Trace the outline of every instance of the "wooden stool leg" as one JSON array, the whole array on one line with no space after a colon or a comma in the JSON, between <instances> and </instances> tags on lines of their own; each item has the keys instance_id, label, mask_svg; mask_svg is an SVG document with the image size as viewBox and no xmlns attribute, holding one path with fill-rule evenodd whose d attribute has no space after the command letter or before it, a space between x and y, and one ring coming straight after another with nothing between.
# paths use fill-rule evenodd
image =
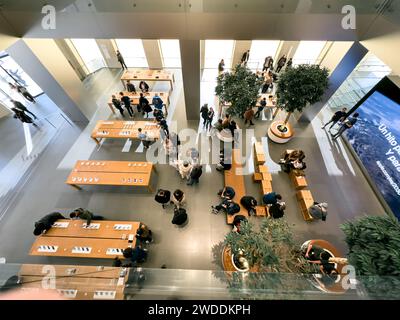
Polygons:
<instances>
[{"instance_id":1,"label":"wooden stool leg","mask_svg":"<svg viewBox=\"0 0 400 320\"><path fill-rule=\"evenodd\" d=\"M70 184L70 186L80 191L81 189L82 191L82 188L74 184Z\"/></svg>"},{"instance_id":2,"label":"wooden stool leg","mask_svg":"<svg viewBox=\"0 0 400 320\"><path fill-rule=\"evenodd\" d=\"M97 143L95 144L100 145L101 138L99 141L97 138L92 137L92 139Z\"/></svg>"}]
</instances>

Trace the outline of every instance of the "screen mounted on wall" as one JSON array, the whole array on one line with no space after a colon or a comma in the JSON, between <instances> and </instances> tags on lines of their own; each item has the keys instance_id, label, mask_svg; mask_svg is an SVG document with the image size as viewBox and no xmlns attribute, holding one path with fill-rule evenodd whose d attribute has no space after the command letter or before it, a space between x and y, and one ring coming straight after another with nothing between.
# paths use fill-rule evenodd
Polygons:
<instances>
[{"instance_id":1,"label":"screen mounted on wall","mask_svg":"<svg viewBox=\"0 0 400 320\"><path fill-rule=\"evenodd\" d=\"M347 135L347 139L360 159L372 180L394 214L400 221L400 89L391 81L385 77L381 82L364 97L353 109L360 114L355 130L348 130Z\"/></svg>"}]
</instances>

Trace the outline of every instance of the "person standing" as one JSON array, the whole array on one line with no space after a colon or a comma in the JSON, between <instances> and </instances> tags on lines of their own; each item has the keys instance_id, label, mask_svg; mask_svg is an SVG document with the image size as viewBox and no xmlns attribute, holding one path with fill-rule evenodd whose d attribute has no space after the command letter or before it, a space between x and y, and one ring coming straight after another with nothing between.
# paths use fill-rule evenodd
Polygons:
<instances>
[{"instance_id":1,"label":"person standing","mask_svg":"<svg viewBox=\"0 0 400 320\"><path fill-rule=\"evenodd\" d=\"M15 100L11 100L11 101L14 105L15 108L25 113L25 112L30 114L35 118L33 119L37 119L36 115L29 111L27 107L25 106L20 102Z\"/></svg>"},{"instance_id":2,"label":"person standing","mask_svg":"<svg viewBox=\"0 0 400 320\"><path fill-rule=\"evenodd\" d=\"M143 93L145 93L149 91L149 85L144 81L140 81L139 88Z\"/></svg>"},{"instance_id":3,"label":"person standing","mask_svg":"<svg viewBox=\"0 0 400 320\"><path fill-rule=\"evenodd\" d=\"M183 191L179 189L176 189L172 195L171 202L172 203L174 204L175 208L179 208L178 209L185 205L186 201L186 199L185 195Z\"/></svg>"},{"instance_id":4,"label":"person standing","mask_svg":"<svg viewBox=\"0 0 400 320\"><path fill-rule=\"evenodd\" d=\"M30 94L26 88L27 87L21 86L23 85L9 83L10 87L15 90L19 93L26 99L31 102L36 103L36 101L32 95Z\"/></svg>"},{"instance_id":5,"label":"person standing","mask_svg":"<svg viewBox=\"0 0 400 320\"><path fill-rule=\"evenodd\" d=\"M267 104L266 98L264 97L260 102L260 107L259 105L256 114L255 112L254 118L258 119L260 117L261 111L262 113Z\"/></svg>"},{"instance_id":6,"label":"person standing","mask_svg":"<svg viewBox=\"0 0 400 320\"><path fill-rule=\"evenodd\" d=\"M152 236L152 232L149 228L148 226L143 223L140 223L140 225L136 232L136 236L135 236L139 241L144 242L147 244L153 241Z\"/></svg>"},{"instance_id":7,"label":"person standing","mask_svg":"<svg viewBox=\"0 0 400 320\"><path fill-rule=\"evenodd\" d=\"M136 89L134 84L129 81L131 80L128 80L126 84L127 91L136 94Z\"/></svg>"},{"instance_id":8,"label":"person standing","mask_svg":"<svg viewBox=\"0 0 400 320\"><path fill-rule=\"evenodd\" d=\"M203 105L200 110L200 113L203 120L203 130L206 126L206 125L208 117L209 107L208 109L208 105L207 103Z\"/></svg>"},{"instance_id":9,"label":"person standing","mask_svg":"<svg viewBox=\"0 0 400 320\"><path fill-rule=\"evenodd\" d=\"M201 177L202 173L202 166L198 164L196 165L194 165L190 173L189 182L188 181L187 185L192 185L196 183L197 185L199 182L199 178Z\"/></svg>"},{"instance_id":10,"label":"person standing","mask_svg":"<svg viewBox=\"0 0 400 320\"><path fill-rule=\"evenodd\" d=\"M168 190L160 189L157 192L156 196L155 194L155 200L156 202L161 204L164 209L165 209L167 203L168 204L170 202L171 192Z\"/></svg>"},{"instance_id":11,"label":"person standing","mask_svg":"<svg viewBox=\"0 0 400 320\"><path fill-rule=\"evenodd\" d=\"M178 164L178 168L179 174L180 174L182 179L189 180L190 174L192 167L188 161L182 161Z\"/></svg>"},{"instance_id":12,"label":"person standing","mask_svg":"<svg viewBox=\"0 0 400 320\"><path fill-rule=\"evenodd\" d=\"M121 101L117 99L115 95L112 95L112 103L115 108L118 109L122 117L124 117L123 109L121 105Z\"/></svg>"},{"instance_id":13,"label":"person standing","mask_svg":"<svg viewBox=\"0 0 400 320\"><path fill-rule=\"evenodd\" d=\"M354 115L342 122L341 126L338 131L335 135L332 135L333 140L335 140L341 136L345 131L353 127L356 123L358 121L359 113L355 113Z\"/></svg>"},{"instance_id":14,"label":"person standing","mask_svg":"<svg viewBox=\"0 0 400 320\"><path fill-rule=\"evenodd\" d=\"M324 129L328 124L332 123L332 124L329 128L329 132L335 124L340 121L341 123L344 120L347 114L347 108L343 108L343 109L336 112L335 113L330 120L330 121L325 124L320 128Z\"/></svg>"},{"instance_id":15,"label":"person standing","mask_svg":"<svg viewBox=\"0 0 400 320\"><path fill-rule=\"evenodd\" d=\"M225 67L224 59L221 59L220 63L218 65L218 71L220 75L223 71L224 73L224 65Z\"/></svg>"},{"instance_id":16,"label":"person standing","mask_svg":"<svg viewBox=\"0 0 400 320\"><path fill-rule=\"evenodd\" d=\"M145 149L148 149L150 145L151 142L149 137L146 132L143 133L141 128L139 128L138 131L138 137L141 141L142 142Z\"/></svg>"},{"instance_id":17,"label":"person standing","mask_svg":"<svg viewBox=\"0 0 400 320\"><path fill-rule=\"evenodd\" d=\"M281 69L285 66L287 60L286 55L284 55L278 60L276 72L279 73L280 73Z\"/></svg>"},{"instance_id":18,"label":"person standing","mask_svg":"<svg viewBox=\"0 0 400 320\"><path fill-rule=\"evenodd\" d=\"M290 58L286 64L286 68L291 68L293 64L293 58Z\"/></svg>"},{"instance_id":19,"label":"person standing","mask_svg":"<svg viewBox=\"0 0 400 320\"><path fill-rule=\"evenodd\" d=\"M211 106L208 112L206 124L206 130L210 130L212 125L213 120L215 113L212 107Z\"/></svg>"},{"instance_id":20,"label":"person standing","mask_svg":"<svg viewBox=\"0 0 400 320\"><path fill-rule=\"evenodd\" d=\"M117 58L123 69L128 69L127 65L126 65L123 57L119 50L116 51L117 57Z\"/></svg>"},{"instance_id":21,"label":"person standing","mask_svg":"<svg viewBox=\"0 0 400 320\"><path fill-rule=\"evenodd\" d=\"M26 123L31 124L39 130L40 130L39 126L38 125L34 123L33 119L24 113L25 112L15 108L11 108L11 109L14 113L14 114L13 118L18 119L23 123Z\"/></svg>"},{"instance_id":22,"label":"person standing","mask_svg":"<svg viewBox=\"0 0 400 320\"><path fill-rule=\"evenodd\" d=\"M131 106L131 100L129 96L123 94L125 93L121 92L120 91L121 102L123 102L125 107L127 110L131 118L132 117L134 116L134 112Z\"/></svg>"},{"instance_id":23,"label":"person standing","mask_svg":"<svg viewBox=\"0 0 400 320\"><path fill-rule=\"evenodd\" d=\"M241 60L242 65L246 65L249 59L250 50L247 50L247 51L243 53Z\"/></svg>"},{"instance_id":24,"label":"person standing","mask_svg":"<svg viewBox=\"0 0 400 320\"><path fill-rule=\"evenodd\" d=\"M254 117L254 111L252 107L248 107L248 108L244 114L245 123L246 125L249 121L249 126L254 125L254 123L252 121Z\"/></svg>"}]
</instances>

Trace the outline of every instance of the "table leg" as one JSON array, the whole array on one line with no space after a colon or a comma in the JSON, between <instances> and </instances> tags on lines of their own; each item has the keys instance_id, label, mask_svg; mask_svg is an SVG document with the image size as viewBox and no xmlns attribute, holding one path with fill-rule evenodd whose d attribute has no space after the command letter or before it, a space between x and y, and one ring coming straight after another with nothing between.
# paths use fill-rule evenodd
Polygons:
<instances>
[{"instance_id":1,"label":"table leg","mask_svg":"<svg viewBox=\"0 0 400 320\"><path fill-rule=\"evenodd\" d=\"M155 192L154 191L150 184L149 183L148 188L149 192L151 193Z\"/></svg>"},{"instance_id":2,"label":"table leg","mask_svg":"<svg viewBox=\"0 0 400 320\"><path fill-rule=\"evenodd\" d=\"M173 91L173 82L171 79L170 82L171 90L169 91Z\"/></svg>"},{"instance_id":3,"label":"table leg","mask_svg":"<svg viewBox=\"0 0 400 320\"><path fill-rule=\"evenodd\" d=\"M97 138L93 137L91 138L97 143L95 144L100 145L101 139L99 141Z\"/></svg>"},{"instance_id":4,"label":"table leg","mask_svg":"<svg viewBox=\"0 0 400 320\"><path fill-rule=\"evenodd\" d=\"M115 113L115 111L113 106L112 103L108 103L108 105L111 110L114 115Z\"/></svg>"},{"instance_id":5,"label":"table leg","mask_svg":"<svg viewBox=\"0 0 400 320\"><path fill-rule=\"evenodd\" d=\"M80 191L81 189L82 191L82 188L74 184L70 184L70 186Z\"/></svg>"}]
</instances>

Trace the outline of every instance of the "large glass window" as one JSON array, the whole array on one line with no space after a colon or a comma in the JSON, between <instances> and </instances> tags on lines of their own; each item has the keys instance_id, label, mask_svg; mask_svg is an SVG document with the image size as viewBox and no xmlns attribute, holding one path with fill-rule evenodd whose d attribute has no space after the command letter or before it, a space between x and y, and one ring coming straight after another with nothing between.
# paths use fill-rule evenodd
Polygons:
<instances>
[{"instance_id":1,"label":"large glass window","mask_svg":"<svg viewBox=\"0 0 400 320\"><path fill-rule=\"evenodd\" d=\"M106 67L106 64L98 46L96 41L93 39L71 39L71 41L79 55L83 61L89 72L92 73L96 71L101 68Z\"/></svg>"},{"instance_id":2,"label":"large glass window","mask_svg":"<svg viewBox=\"0 0 400 320\"><path fill-rule=\"evenodd\" d=\"M317 64L319 63L318 59L325 45L326 45L326 41L301 41L293 57L293 63L294 65L305 64Z\"/></svg>"},{"instance_id":3,"label":"large glass window","mask_svg":"<svg viewBox=\"0 0 400 320\"><path fill-rule=\"evenodd\" d=\"M163 62L163 66L166 68L181 68L181 64L180 49L179 40L159 40Z\"/></svg>"},{"instance_id":4,"label":"large glass window","mask_svg":"<svg viewBox=\"0 0 400 320\"><path fill-rule=\"evenodd\" d=\"M264 62L266 57L270 56L274 58L280 43L280 41L270 40L253 40L251 45L249 59L247 65L250 69L255 70L262 70Z\"/></svg>"},{"instance_id":5,"label":"large glass window","mask_svg":"<svg viewBox=\"0 0 400 320\"><path fill-rule=\"evenodd\" d=\"M234 40L205 40L205 61L204 68L209 69L217 69L219 63L223 58L225 65L225 69L231 69L232 60L234 45Z\"/></svg>"},{"instance_id":6,"label":"large glass window","mask_svg":"<svg viewBox=\"0 0 400 320\"><path fill-rule=\"evenodd\" d=\"M3 81L0 82L0 88L7 94L11 97L16 99L20 98L19 94L15 90L11 90L8 83L18 83L23 86L34 96L36 96L43 93L42 89L34 82L10 56L6 55L0 58L0 77Z\"/></svg>"},{"instance_id":7,"label":"large glass window","mask_svg":"<svg viewBox=\"0 0 400 320\"><path fill-rule=\"evenodd\" d=\"M141 67L148 68L148 64L145 53L143 45L142 40L138 39L116 39L115 41L118 48L123 57L125 62L128 67Z\"/></svg>"}]
</instances>

